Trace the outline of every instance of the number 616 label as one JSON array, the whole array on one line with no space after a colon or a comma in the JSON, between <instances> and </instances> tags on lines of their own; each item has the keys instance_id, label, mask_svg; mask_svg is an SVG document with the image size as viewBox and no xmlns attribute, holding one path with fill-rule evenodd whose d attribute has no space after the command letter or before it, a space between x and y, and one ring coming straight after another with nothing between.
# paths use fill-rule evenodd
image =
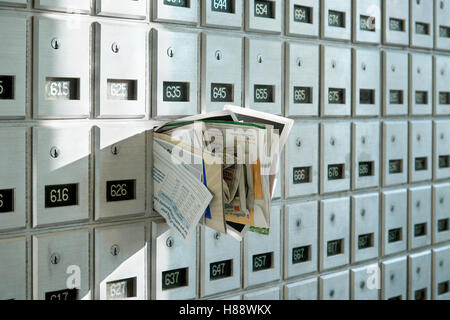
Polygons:
<instances>
[{"instance_id":1,"label":"number 616 label","mask_svg":"<svg viewBox=\"0 0 450 320\"><path fill-rule=\"evenodd\" d=\"M78 184L67 184L63 185L55 185L45 186L45 208L51 208L73 206L78 205Z\"/></svg>"},{"instance_id":2,"label":"number 616 label","mask_svg":"<svg viewBox=\"0 0 450 320\"><path fill-rule=\"evenodd\" d=\"M136 180L122 180L120 181L107 181L106 190L106 194L107 202L122 201L128 200L132 200L136 199L136 191L135 193L136 185Z\"/></svg>"}]
</instances>

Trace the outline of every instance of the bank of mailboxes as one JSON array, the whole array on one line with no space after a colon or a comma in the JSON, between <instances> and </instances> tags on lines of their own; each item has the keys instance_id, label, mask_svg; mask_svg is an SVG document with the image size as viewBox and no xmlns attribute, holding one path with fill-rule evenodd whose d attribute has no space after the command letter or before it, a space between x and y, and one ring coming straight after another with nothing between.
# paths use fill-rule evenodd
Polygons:
<instances>
[{"instance_id":1,"label":"bank of mailboxes","mask_svg":"<svg viewBox=\"0 0 450 320\"><path fill-rule=\"evenodd\" d=\"M200 277L200 297L207 296L222 292L230 291L241 287L241 243L230 235L224 235L206 226L201 228Z\"/></svg>"},{"instance_id":2,"label":"bank of mailboxes","mask_svg":"<svg viewBox=\"0 0 450 320\"><path fill-rule=\"evenodd\" d=\"M264 290L260 290L255 292L248 293L244 296L244 300L279 300L281 299L281 295L280 288L276 287L268 289Z\"/></svg>"},{"instance_id":3,"label":"bank of mailboxes","mask_svg":"<svg viewBox=\"0 0 450 320\"><path fill-rule=\"evenodd\" d=\"M320 134L321 138L320 145L320 153L321 157L320 162L320 192L323 194L333 192L349 190L350 188L350 175L351 169L350 165L351 159L350 142L351 138L350 129L350 123L337 122L335 123L323 123L320 127Z\"/></svg>"},{"instance_id":4,"label":"bank of mailboxes","mask_svg":"<svg viewBox=\"0 0 450 320\"><path fill-rule=\"evenodd\" d=\"M431 244L431 227L432 197L430 185L425 187L420 187L410 188L408 192L408 248L411 250Z\"/></svg>"},{"instance_id":5,"label":"bank of mailboxes","mask_svg":"<svg viewBox=\"0 0 450 320\"><path fill-rule=\"evenodd\" d=\"M350 229L350 200L347 198L336 199L324 200L320 202L320 224L319 233L320 237L319 242L319 252L320 270L323 270L345 265L349 263L350 259Z\"/></svg>"},{"instance_id":6,"label":"bank of mailboxes","mask_svg":"<svg viewBox=\"0 0 450 320\"><path fill-rule=\"evenodd\" d=\"M419 253L413 254L408 256L408 300L430 300L432 292L431 293L432 262L432 258L431 251L427 251Z\"/></svg>"},{"instance_id":7,"label":"bank of mailboxes","mask_svg":"<svg viewBox=\"0 0 450 320\"><path fill-rule=\"evenodd\" d=\"M153 0L153 21L169 22L189 24L197 24L198 20L198 5L199 1L171 0Z\"/></svg>"},{"instance_id":8,"label":"bank of mailboxes","mask_svg":"<svg viewBox=\"0 0 450 320\"><path fill-rule=\"evenodd\" d=\"M33 127L33 134L33 226L38 226L50 224L85 220L89 218L90 186L89 188L90 146L91 130L89 126L67 125L63 127Z\"/></svg>"},{"instance_id":9,"label":"bank of mailboxes","mask_svg":"<svg viewBox=\"0 0 450 320\"><path fill-rule=\"evenodd\" d=\"M412 47L425 48L432 48L434 41L434 22L433 18L434 14L434 1L426 1L410 0L410 12L411 16L410 21L410 38Z\"/></svg>"},{"instance_id":10,"label":"bank of mailboxes","mask_svg":"<svg viewBox=\"0 0 450 320\"><path fill-rule=\"evenodd\" d=\"M447 198L450 193L450 184L446 184L434 185L433 188L433 218L432 227L433 243L438 243L450 240L450 200Z\"/></svg>"},{"instance_id":11,"label":"bank of mailboxes","mask_svg":"<svg viewBox=\"0 0 450 320\"><path fill-rule=\"evenodd\" d=\"M352 190L379 186L379 174L380 170L379 165L379 152L380 126L379 122L354 122L352 125L352 139L353 143L352 150Z\"/></svg>"},{"instance_id":12,"label":"bank of mailboxes","mask_svg":"<svg viewBox=\"0 0 450 320\"><path fill-rule=\"evenodd\" d=\"M97 15L118 17L138 19L145 19L147 16L147 0L95 0L95 11Z\"/></svg>"},{"instance_id":13,"label":"bank of mailboxes","mask_svg":"<svg viewBox=\"0 0 450 320\"><path fill-rule=\"evenodd\" d=\"M26 97L27 93L26 84L26 50L28 23L25 18L11 17L2 16L0 20L0 41L2 45L0 49L0 97L1 103L0 118L21 117L25 117L26 113Z\"/></svg>"},{"instance_id":14,"label":"bank of mailboxes","mask_svg":"<svg viewBox=\"0 0 450 320\"><path fill-rule=\"evenodd\" d=\"M280 231L281 208L276 206L272 206L270 217L270 230L269 235L264 235L253 232L248 232L244 240L243 269L244 288L281 279L281 229Z\"/></svg>"},{"instance_id":15,"label":"bank of mailboxes","mask_svg":"<svg viewBox=\"0 0 450 320\"><path fill-rule=\"evenodd\" d=\"M131 215L142 214L146 212L147 196L147 156L145 151L147 146L146 134L143 128L126 126L108 125L103 125L94 128L95 136L95 218L98 219L113 218L121 215Z\"/></svg>"},{"instance_id":16,"label":"bank of mailboxes","mask_svg":"<svg viewBox=\"0 0 450 320\"><path fill-rule=\"evenodd\" d=\"M383 114L386 116L403 115L407 115L409 110L408 106L409 104L409 73L408 54L400 51L382 51L383 61Z\"/></svg>"},{"instance_id":17,"label":"bank of mailboxes","mask_svg":"<svg viewBox=\"0 0 450 320\"><path fill-rule=\"evenodd\" d=\"M34 7L38 9L48 10L53 11L69 12L78 13L90 13L91 7L91 0L58 0L54 1L50 0L35 0L34 3Z\"/></svg>"},{"instance_id":18,"label":"bank of mailboxes","mask_svg":"<svg viewBox=\"0 0 450 320\"><path fill-rule=\"evenodd\" d=\"M406 190L396 190L394 191L387 191L382 193L382 206L381 210L382 218L381 217L382 256L400 252L407 249L408 230L407 227L407 194Z\"/></svg>"},{"instance_id":19,"label":"bank of mailboxes","mask_svg":"<svg viewBox=\"0 0 450 320\"><path fill-rule=\"evenodd\" d=\"M379 238L379 197L378 193L353 196L351 200L352 209L351 218L351 262L358 262L371 259L378 257L379 247L378 248Z\"/></svg>"},{"instance_id":20,"label":"bank of mailboxes","mask_svg":"<svg viewBox=\"0 0 450 320\"><path fill-rule=\"evenodd\" d=\"M101 118L143 118L147 111L146 104L146 46L148 34L145 28L140 26L120 26L104 23L95 23L96 36L95 77L96 90L95 93L95 116ZM129 37L131 33L134 37Z\"/></svg>"},{"instance_id":21,"label":"bank of mailboxes","mask_svg":"<svg viewBox=\"0 0 450 320\"><path fill-rule=\"evenodd\" d=\"M298 282L285 285L284 292L284 296L286 300L318 300L318 282L317 278L312 278Z\"/></svg>"},{"instance_id":22,"label":"bank of mailboxes","mask_svg":"<svg viewBox=\"0 0 450 320\"><path fill-rule=\"evenodd\" d=\"M382 124L383 130L382 155L383 161L382 170L382 182L383 186L397 185L398 184L406 183L408 179L408 125L406 121L387 121Z\"/></svg>"},{"instance_id":23,"label":"bank of mailboxes","mask_svg":"<svg viewBox=\"0 0 450 320\"><path fill-rule=\"evenodd\" d=\"M251 31L256 31L274 33L280 33L282 28L282 24L283 12L282 8L283 2L282 0L247 0L249 1L244 1L246 5L245 26L246 30Z\"/></svg>"},{"instance_id":24,"label":"bank of mailboxes","mask_svg":"<svg viewBox=\"0 0 450 320\"><path fill-rule=\"evenodd\" d=\"M32 237L33 249L33 299L37 300L66 300L91 299L91 293L89 272L90 258L89 231L85 230L75 230L73 231L62 232L40 235L35 235Z\"/></svg>"},{"instance_id":25,"label":"bank of mailboxes","mask_svg":"<svg viewBox=\"0 0 450 320\"><path fill-rule=\"evenodd\" d=\"M159 30L153 32L153 49L154 55L153 80L152 93L153 105L158 107L153 112L155 116L175 116L196 114L198 111L198 58L199 36L195 33L183 33Z\"/></svg>"},{"instance_id":26,"label":"bank of mailboxes","mask_svg":"<svg viewBox=\"0 0 450 320\"><path fill-rule=\"evenodd\" d=\"M381 262L381 292L383 300L407 300L407 257L401 257Z\"/></svg>"},{"instance_id":27,"label":"bank of mailboxes","mask_svg":"<svg viewBox=\"0 0 450 320\"><path fill-rule=\"evenodd\" d=\"M74 21L47 19L36 17L34 21L34 86L33 107L35 118L85 118L89 117L90 95L89 57L90 47L89 38L90 24L82 19Z\"/></svg>"},{"instance_id":28,"label":"bank of mailboxes","mask_svg":"<svg viewBox=\"0 0 450 320\"><path fill-rule=\"evenodd\" d=\"M103 300L122 300L126 299L131 300L143 300L148 297L147 290L147 250L146 227L143 223L102 228L95 229L95 236L94 240L95 244L95 298Z\"/></svg>"},{"instance_id":29,"label":"bank of mailboxes","mask_svg":"<svg viewBox=\"0 0 450 320\"><path fill-rule=\"evenodd\" d=\"M318 193L318 187L319 165L318 159L319 153L319 128L317 123L308 123L303 121L301 122L296 122L290 134L285 154L286 161L285 172L285 193L287 198Z\"/></svg>"},{"instance_id":30,"label":"bank of mailboxes","mask_svg":"<svg viewBox=\"0 0 450 320\"><path fill-rule=\"evenodd\" d=\"M433 259L432 266L433 270L432 297L435 300L450 300L450 275L449 271L450 265L450 245L445 247L437 248L432 250Z\"/></svg>"},{"instance_id":31,"label":"bank of mailboxes","mask_svg":"<svg viewBox=\"0 0 450 320\"><path fill-rule=\"evenodd\" d=\"M27 297L27 276L26 261L27 253L26 238L11 238L13 239L1 240L0 243L0 255L5 258L0 260L0 277L2 281L0 293L0 300L25 300Z\"/></svg>"},{"instance_id":32,"label":"bank of mailboxes","mask_svg":"<svg viewBox=\"0 0 450 320\"><path fill-rule=\"evenodd\" d=\"M436 180L450 178L450 121L434 121L433 148L433 178Z\"/></svg>"},{"instance_id":33,"label":"bank of mailboxes","mask_svg":"<svg viewBox=\"0 0 450 320\"><path fill-rule=\"evenodd\" d=\"M409 182L416 182L428 180L432 179L432 125L431 121L410 121L409 124Z\"/></svg>"},{"instance_id":34,"label":"bank of mailboxes","mask_svg":"<svg viewBox=\"0 0 450 320\"><path fill-rule=\"evenodd\" d=\"M285 72L286 78L285 82L287 87L286 89L285 108L285 114L291 116L318 116L319 112L319 75L320 71L319 62L319 46L315 45L300 44L294 43L287 43L286 46L286 67Z\"/></svg>"},{"instance_id":35,"label":"bank of mailboxes","mask_svg":"<svg viewBox=\"0 0 450 320\"><path fill-rule=\"evenodd\" d=\"M432 57L431 55L419 54L410 54L410 91L409 95L410 103L410 115L431 115L432 113L433 97L432 99L433 91L433 81L429 81L433 78Z\"/></svg>"},{"instance_id":36,"label":"bank of mailboxes","mask_svg":"<svg viewBox=\"0 0 450 320\"><path fill-rule=\"evenodd\" d=\"M353 0L353 24L352 28L353 32L353 41L357 42L372 43L380 43L381 39L381 27L382 23L381 10L381 0Z\"/></svg>"},{"instance_id":37,"label":"bank of mailboxes","mask_svg":"<svg viewBox=\"0 0 450 320\"><path fill-rule=\"evenodd\" d=\"M318 267L318 237L317 233L318 227L318 205L316 201L286 206L284 225L284 277L285 279L317 271Z\"/></svg>"},{"instance_id":38,"label":"bank of mailboxes","mask_svg":"<svg viewBox=\"0 0 450 320\"><path fill-rule=\"evenodd\" d=\"M289 0L285 2L287 7L286 22L286 34L293 36L319 37L320 13L320 1L308 0Z\"/></svg>"},{"instance_id":39,"label":"bank of mailboxes","mask_svg":"<svg viewBox=\"0 0 450 320\"><path fill-rule=\"evenodd\" d=\"M202 34L202 40L203 44L202 49L202 89L204 96L201 101L202 107L202 111L209 112L222 110L226 104L242 105L242 87L243 51L243 39L235 37L227 37Z\"/></svg>"},{"instance_id":40,"label":"bank of mailboxes","mask_svg":"<svg viewBox=\"0 0 450 320\"><path fill-rule=\"evenodd\" d=\"M320 276L319 281L319 294L320 300L349 300L350 296L349 284L350 282L349 276L349 272L347 269L346 271L338 272L326 275Z\"/></svg>"},{"instance_id":41,"label":"bank of mailboxes","mask_svg":"<svg viewBox=\"0 0 450 320\"><path fill-rule=\"evenodd\" d=\"M321 34L322 38L331 39L350 41L351 39L351 27L352 15L351 0L323 0L321 3Z\"/></svg>"},{"instance_id":42,"label":"bank of mailboxes","mask_svg":"<svg viewBox=\"0 0 450 320\"><path fill-rule=\"evenodd\" d=\"M434 59L434 98L434 103L435 107L434 114L437 115L450 115L450 89L448 88L448 84L450 81L450 58L445 56L435 56ZM450 2L448 6L450 9Z\"/></svg>"},{"instance_id":43,"label":"bank of mailboxes","mask_svg":"<svg viewBox=\"0 0 450 320\"><path fill-rule=\"evenodd\" d=\"M282 61L284 61L282 54L282 43L278 41L272 41L246 38L245 43L246 47L245 54L245 93L245 105L250 108L255 110L279 115L283 113L282 106Z\"/></svg>"},{"instance_id":44,"label":"bank of mailboxes","mask_svg":"<svg viewBox=\"0 0 450 320\"><path fill-rule=\"evenodd\" d=\"M169 227L166 222L152 222L152 236L151 259L152 276L151 283L151 298L155 300L167 300L194 299L197 295L197 248L196 244L197 236L197 232L194 233L188 243L183 242Z\"/></svg>"},{"instance_id":45,"label":"bank of mailboxes","mask_svg":"<svg viewBox=\"0 0 450 320\"><path fill-rule=\"evenodd\" d=\"M26 178L27 148L27 142L29 139L28 129L24 128L10 127L4 127L0 129L0 149L8 152L3 152L0 156L0 229L10 229L24 227L26 222L27 200Z\"/></svg>"},{"instance_id":46,"label":"bank of mailboxes","mask_svg":"<svg viewBox=\"0 0 450 320\"><path fill-rule=\"evenodd\" d=\"M239 29L242 28L243 20L243 9L244 0L202 0L202 24L206 26L217 27L222 27Z\"/></svg>"},{"instance_id":47,"label":"bank of mailboxes","mask_svg":"<svg viewBox=\"0 0 450 320\"><path fill-rule=\"evenodd\" d=\"M377 50L369 50L353 49L353 116L377 116L380 112L380 83L381 65L380 52Z\"/></svg>"},{"instance_id":48,"label":"bank of mailboxes","mask_svg":"<svg viewBox=\"0 0 450 320\"><path fill-rule=\"evenodd\" d=\"M391 45L397 45L408 46L410 37L409 34L409 0L383 0L383 43Z\"/></svg>"},{"instance_id":49,"label":"bank of mailboxes","mask_svg":"<svg viewBox=\"0 0 450 320\"><path fill-rule=\"evenodd\" d=\"M352 79L351 74L351 48L346 48L322 46L321 49L321 116L351 116L351 83Z\"/></svg>"},{"instance_id":50,"label":"bank of mailboxes","mask_svg":"<svg viewBox=\"0 0 450 320\"><path fill-rule=\"evenodd\" d=\"M435 14L434 18L435 26L434 34L435 40L435 48L442 50L450 50L450 24L448 18L450 15L450 0L441 0L435 2Z\"/></svg>"},{"instance_id":51,"label":"bank of mailboxes","mask_svg":"<svg viewBox=\"0 0 450 320\"><path fill-rule=\"evenodd\" d=\"M381 276L379 273L379 268L378 264L370 264L372 265L361 266L363 267L354 268L350 270L350 284L351 300L378 300L380 293L380 286Z\"/></svg>"}]
</instances>

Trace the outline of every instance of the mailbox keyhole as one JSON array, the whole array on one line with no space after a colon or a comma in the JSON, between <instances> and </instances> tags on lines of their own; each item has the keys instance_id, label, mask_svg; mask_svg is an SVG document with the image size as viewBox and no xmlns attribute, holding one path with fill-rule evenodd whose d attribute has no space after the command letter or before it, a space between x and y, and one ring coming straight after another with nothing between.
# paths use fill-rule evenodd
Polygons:
<instances>
[{"instance_id":1,"label":"mailbox keyhole","mask_svg":"<svg viewBox=\"0 0 450 320\"><path fill-rule=\"evenodd\" d=\"M53 49L58 50L60 48L61 44L59 39L55 38L54 37L51 41L51 45Z\"/></svg>"},{"instance_id":2,"label":"mailbox keyhole","mask_svg":"<svg viewBox=\"0 0 450 320\"><path fill-rule=\"evenodd\" d=\"M115 256L119 255L120 251L120 247L117 245L113 245L111 248L111 253L114 257Z\"/></svg>"},{"instance_id":3,"label":"mailbox keyhole","mask_svg":"<svg viewBox=\"0 0 450 320\"><path fill-rule=\"evenodd\" d=\"M50 262L55 265L59 263L61 259L60 260L60 255L57 253L53 253L50 258Z\"/></svg>"},{"instance_id":4,"label":"mailbox keyhole","mask_svg":"<svg viewBox=\"0 0 450 320\"><path fill-rule=\"evenodd\" d=\"M60 150L56 147L52 147L50 151L50 155L51 157L56 159L57 158L60 156Z\"/></svg>"}]
</instances>

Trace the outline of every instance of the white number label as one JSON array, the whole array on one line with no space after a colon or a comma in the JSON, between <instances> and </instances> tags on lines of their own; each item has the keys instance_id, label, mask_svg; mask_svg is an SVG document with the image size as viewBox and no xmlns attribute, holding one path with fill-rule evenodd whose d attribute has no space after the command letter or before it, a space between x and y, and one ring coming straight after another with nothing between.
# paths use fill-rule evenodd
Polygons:
<instances>
[{"instance_id":1,"label":"white number label","mask_svg":"<svg viewBox=\"0 0 450 320\"><path fill-rule=\"evenodd\" d=\"M165 279L164 279L166 287L167 286L175 285L178 281L180 272L178 271L177 271L165 275Z\"/></svg>"},{"instance_id":2,"label":"white number label","mask_svg":"<svg viewBox=\"0 0 450 320\"><path fill-rule=\"evenodd\" d=\"M124 98L128 96L128 89L127 84L123 83L112 83L111 86L111 95L115 97L122 97Z\"/></svg>"},{"instance_id":3,"label":"white number label","mask_svg":"<svg viewBox=\"0 0 450 320\"><path fill-rule=\"evenodd\" d=\"M224 9L224 10L226 9L227 1L228 0L214 0L213 5L215 10L216 9Z\"/></svg>"},{"instance_id":4,"label":"white number label","mask_svg":"<svg viewBox=\"0 0 450 320\"><path fill-rule=\"evenodd\" d=\"M68 96L70 91L69 86L69 82L51 82L50 85L50 95L55 97L58 96Z\"/></svg>"},{"instance_id":5,"label":"white number label","mask_svg":"<svg viewBox=\"0 0 450 320\"><path fill-rule=\"evenodd\" d=\"M171 86L167 86L166 91L166 97L171 98L180 98L181 96L181 86L177 86L173 85Z\"/></svg>"},{"instance_id":6,"label":"white number label","mask_svg":"<svg viewBox=\"0 0 450 320\"><path fill-rule=\"evenodd\" d=\"M3 199L3 194L0 194L0 208L3 207L4 203L2 199Z\"/></svg>"},{"instance_id":7,"label":"white number label","mask_svg":"<svg viewBox=\"0 0 450 320\"><path fill-rule=\"evenodd\" d=\"M127 185L125 184L114 184L116 185L111 185L110 189L110 193L111 197L122 197L127 195Z\"/></svg>"},{"instance_id":8,"label":"white number label","mask_svg":"<svg viewBox=\"0 0 450 320\"><path fill-rule=\"evenodd\" d=\"M4 88L2 84L3 84L3 80L0 80L0 95L3 94L4 90Z\"/></svg>"},{"instance_id":9,"label":"white number label","mask_svg":"<svg viewBox=\"0 0 450 320\"><path fill-rule=\"evenodd\" d=\"M69 193L68 195L69 190L66 188L62 188L64 189L55 189L51 190L50 195L50 201L53 203L60 202L64 202L68 201L69 197Z\"/></svg>"},{"instance_id":10,"label":"white number label","mask_svg":"<svg viewBox=\"0 0 450 320\"><path fill-rule=\"evenodd\" d=\"M265 4L256 4L256 14L259 15L267 15L268 13L268 6Z\"/></svg>"}]
</instances>

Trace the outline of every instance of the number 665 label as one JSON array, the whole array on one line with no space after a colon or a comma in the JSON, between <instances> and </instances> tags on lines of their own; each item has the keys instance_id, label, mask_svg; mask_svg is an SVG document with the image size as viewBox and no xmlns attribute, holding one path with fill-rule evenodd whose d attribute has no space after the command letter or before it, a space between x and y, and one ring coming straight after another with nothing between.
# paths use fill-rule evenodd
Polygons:
<instances>
[{"instance_id":1,"label":"number 665 label","mask_svg":"<svg viewBox=\"0 0 450 320\"><path fill-rule=\"evenodd\" d=\"M135 193L136 180L123 180L119 181L107 181L106 188L106 194L107 202L123 201L128 200L132 200L136 199L136 191Z\"/></svg>"}]
</instances>

